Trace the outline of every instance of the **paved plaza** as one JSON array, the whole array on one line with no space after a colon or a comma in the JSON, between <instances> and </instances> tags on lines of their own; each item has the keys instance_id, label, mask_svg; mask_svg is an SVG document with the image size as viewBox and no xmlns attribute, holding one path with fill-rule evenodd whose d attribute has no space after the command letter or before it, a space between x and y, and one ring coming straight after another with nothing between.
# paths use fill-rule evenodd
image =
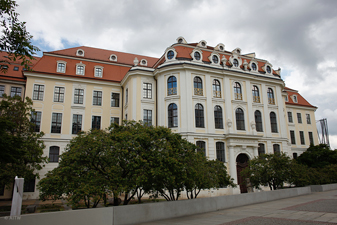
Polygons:
<instances>
[{"instance_id":1,"label":"paved plaza","mask_svg":"<svg viewBox=\"0 0 337 225\"><path fill-rule=\"evenodd\" d=\"M322 192L318 192L307 195L263 203L250 205L207 213L170 219L146 223L142 223L142 225L223 225L325 225L337 224L337 190Z\"/></svg>"}]
</instances>

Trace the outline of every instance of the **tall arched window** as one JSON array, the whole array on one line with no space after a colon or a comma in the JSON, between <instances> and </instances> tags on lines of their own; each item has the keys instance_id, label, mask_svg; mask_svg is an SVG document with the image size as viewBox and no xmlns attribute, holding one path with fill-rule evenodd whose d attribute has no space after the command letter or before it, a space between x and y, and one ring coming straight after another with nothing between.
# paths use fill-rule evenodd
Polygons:
<instances>
[{"instance_id":1,"label":"tall arched window","mask_svg":"<svg viewBox=\"0 0 337 225\"><path fill-rule=\"evenodd\" d=\"M261 132L263 132L262 119L261 112L258 110L256 110L254 114L255 114L255 121L256 127L256 131Z\"/></svg>"},{"instance_id":2,"label":"tall arched window","mask_svg":"<svg viewBox=\"0 0 337 225\"><path fill-rule=\"evenodd\" d=\"M219 80L215 79L213 81L213 97L220 98L221 98L221 89Z\"/></svg>"},{"instance_id":3,"label":"tall arched window","mask_svg":"<svg viewBox=\"0 0 337 225\"><path fill-rule=\"evenodd\" d=\"M253 98L253 102L260 103L259 89L258 88L256 85L254 85L252 91Z\"/></svg>"},{"instance_id":4,"label":"tall arched window","mask_svg":"<svg viewBox=\"0 0 337 225\"><path fill-rule=\"evenodd\" d=\"M264 154L265 154L265 145L263 143L259 143L258 146L258 155L260 156Z\"/></svg>"},{"instance_id":5,"label":"tall arched window","mask_svg":"<svg viewBox=\"0 0 337 225\"><path fill-rule=\"evenodd\" d=\"M49 156L49 160L50 158L49 162L58 162L59 160L59 149L61 149L57 146L52 146L50 147Z\"/></svg>"},{"instance_id":6,"label":"tall arched window","mask_svg":"<svg viewBox=\"0 0 337 225\"><path fill-rule=\"evenodd\" d=\"M274 94L272 89L270 88L269 87L267 92L268 98L268 103L271 104L275 104Z\"/></svg>"},{"instance_id":7,"label":"tall arched window","mask_svg":"<svg viewBox=\"0 0 337 225\"><path fill-rule=\"evenodd\" d=\"M241 108L237 108L236 111L236 122L237 130L245 130L244 112L243 111Z\"/></svg>"},{"instance_id":8,"label":"tall arched window","mask_svg":"<svg viewBox=\"0 0 337 225\"><path fill-rule=\"evenodd\" d=\"M177 105L175 103L171 103L168 107L168 127L178 127L178 120Z\"/></svg>"},{"instance_id":9,"label":"tall arched window","mask_svg":"<svg viewBox=\"0 0 337 225\"><path fill-rule=\"evenodd\" d=\"M214 112L215 124L215 128L218 129L223 129L223 124L222 109L220 106L216 105L214 108Z\"/></svg>"},{"instance_id":10,"label":"tall arched window","mask_svg":"<svg viewBox=\"0 0 337 225\"><path fill-rule=\"evenodd\" d=\"M274 154L280 154L281 153L280 149L280 145L278 144L274 144L273 147Z\"/></svg>"},{"instance_id":11,"label":"tall arched window","mask_svg":"<svg viewBox=\"0 0 337 225\"><path fill-rule=\"evenodd\" d=\"M204 113L203 106L199 103L195 105L195 121L196 127L202 127L203 129L204 125Z\"/></svg>"},{"instance_id":12,"label":"tall arched window","mask_svg":"<svg viewBox=\"0 0 337 225\"><path fill-rule=\"evenodd\" d=\"M235 81L234 90L235 99L238 100L242 100L242 92L240 83L236 82Z\"/></svg>"},{"instance_id":13,"label":"tall arched window","mask_svg":"<svg viewBox=\"0 0 337 225\"><path fill-rule=\"evenodd\" d=\"M201 95L201 96L203 95L203 91L202 80L200 77L194 77L194 95Z\"/></svg>"},{"instance_id":14,"label":"tall arched window","mask_svg":"<svg viewBox=\"0 0 337 225\"><path fill-rule=\"evenodd\" d=\"M216 142L216 152L217 160L222 161L220 162L225 162L225 146L223 142Z\"/></svg>"},{"instance_id":15,"label":"tall arched window","mask_svg":"<svg viewBox=\"0 0 337 225\"><path fill-rule=\"evenodd\" d=\"M206 143L203 141L197 141L196 144L198 148L197 147L197 152L201 152L205 155L203 156L206 156Z\"/></svg>"},{"instance_id":16,"label":"tall arched window","mask_svg":"<svg viewBox=\"0 0 337 225\"><path fill-rule=\"evenodd\" d=\"M170 76L168 79L167 87L168 95L177 95L177 80L175 76Z\"/></svg>"},{"instance_id":17,"label":"tall arched window","mask_svg":"<svg viewBox=\"0 0 337 225\"><path fill-rule=\"evenodd\" d=\"M277 133L278 131L277 127L277 123L276 114L273 112L270 113L271 130L273 133Z\"/></svg>"}]
</instances>

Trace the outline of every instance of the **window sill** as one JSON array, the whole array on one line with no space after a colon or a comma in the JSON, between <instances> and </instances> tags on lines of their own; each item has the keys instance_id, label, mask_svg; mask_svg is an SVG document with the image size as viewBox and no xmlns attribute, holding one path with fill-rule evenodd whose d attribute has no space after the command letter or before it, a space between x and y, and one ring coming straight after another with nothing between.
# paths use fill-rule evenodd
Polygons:
<instances>
[{"instance_id":1,"label":"window sill","mask_svg":"<svg viewBox=\"0 0 337 225\"><path fill-rule=\"evenodd\" d=\"M72 105L71 108L74 109L85 109L85 106L81 105Z\"/></svg>"},{"instance_id":2,"label":"window sill","mask_svg":"<svg viewBox=\"0 0 337 225\"><path fill-rule=\"evenodd\" d=\"M193 97L192 95L192 99L202 100L206 100L207 98L203 96L194 95Z\"/></svg>"},{"instance_id":3,"label":"window sill","mask_svg":"<svg viewBox=\"0 0 337 225\"><path fill-rule=\"evenodd\" d=\"M234 103L247 104L247 102L242 100L233 100L230 102Z\"/></svg>"}]
</instances>

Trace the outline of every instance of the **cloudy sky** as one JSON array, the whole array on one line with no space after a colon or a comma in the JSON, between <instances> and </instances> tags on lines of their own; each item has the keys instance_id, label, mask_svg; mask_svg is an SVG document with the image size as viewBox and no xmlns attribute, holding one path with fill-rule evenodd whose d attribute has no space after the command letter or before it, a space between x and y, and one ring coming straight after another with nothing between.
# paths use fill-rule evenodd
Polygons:
<instances>
[{"instance_id":1,"label":"cloudy sky","mask_svg":"<svg viewBox=\"0 0 337 225\"><path fill-rule=\"evenodd\" d=\"M50 51L82 45L158 57L162 55L167 47L174 43L178 36L182 36L189 42L198 42L203 39L211 46L215 46L219 43L223 43L226 50L231 51L237 47L241 48L244 53L255 52L258 58L267 59L273 66L275 70L279 67L283 70L281 75L288 87L298 90L310 103L318 107L316 114L316 120L327 118L330 132L330 141L333 148L337 148L337 24L337 0L277 0L273 1L259 0L211 0L103 0L16 0L19 5L17 10L20 14L20 21L27 21L27 30L34 36L33 43L43 51Z\"/></svg>"}]
</instances>

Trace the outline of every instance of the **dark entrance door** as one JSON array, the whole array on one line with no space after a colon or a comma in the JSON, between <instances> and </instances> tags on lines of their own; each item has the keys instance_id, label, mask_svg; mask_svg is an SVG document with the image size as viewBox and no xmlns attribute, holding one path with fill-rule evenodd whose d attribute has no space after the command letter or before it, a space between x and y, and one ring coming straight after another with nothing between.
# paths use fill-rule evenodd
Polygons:
<instances>
[{"instance_id":1,"label":"dark entrance door","mask_svg":"<svg viewBox=\"0 0 337 225\"><path fill-rule=\"evenodd\" d=\"M247 187L244 182L244 180L241 175L241 171L248 166L248 163L249 159L247 155L242 153L238 155L236 160L237 166L237 176L238 184L240 187L240 192L243 193L247 193Z\"/></svg>"}]
</instances>

